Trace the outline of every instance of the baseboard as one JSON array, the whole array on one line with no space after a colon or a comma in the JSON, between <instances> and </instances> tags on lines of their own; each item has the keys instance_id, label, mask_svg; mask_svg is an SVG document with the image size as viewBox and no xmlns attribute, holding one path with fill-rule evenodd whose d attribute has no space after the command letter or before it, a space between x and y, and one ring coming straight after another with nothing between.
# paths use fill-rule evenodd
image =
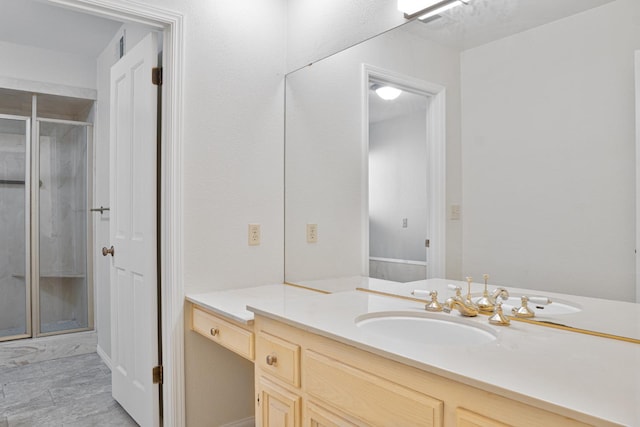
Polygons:
<instances>
[{"instance_id":1,"label":"baseboard","mask_svg":"<svg viewBox=\"0 0 640 427\"><path fill-rule=\"evenodd\" d=\"M112 370L112 366L111 359L101 347L99 344L96 349L97 353L110 370Z\"/></svg>"},{"instance_id":2,"label":"baseboard","mask_svg":"<svg viewBox=\"0 0 640 427\"><path fill-rule=\"evenodd\" d=\"M255 417L249 417L247 418L235 421L225 424L219 427L255 427Z\"/></svg>"}]
</instances>

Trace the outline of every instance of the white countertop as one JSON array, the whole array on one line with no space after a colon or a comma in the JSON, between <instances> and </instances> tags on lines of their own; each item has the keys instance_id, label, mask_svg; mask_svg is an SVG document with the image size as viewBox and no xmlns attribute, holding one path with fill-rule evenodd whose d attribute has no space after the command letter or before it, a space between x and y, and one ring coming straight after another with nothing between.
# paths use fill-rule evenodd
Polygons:
<instances>
[{"instance_id":1,"label":"white countertop","mask_svg":"<svg viewBox=\"0 0 640 427\"><path fill-rule=\"evenodd\" d=\"M247 310L247 305L266 302L276 305L285 303L290 304L298 298L311 294L316 295L323 295L310 290L282 284L273 284L254 287L190 294L186 294L186 299L191 302L197 304L223 316L225 316L242 323L249 324L253 322L254 317L254 313Z\"/></svg>"},{"instance_id":2,"label":"white countertop","mask_svg":"<svg viewBox=\"0 0 640 427\"><path fill-rule=\"evenodd\" d=\"M421 303L360 292L348 291L325 296L308 291L288 297L288 292L281 293L282 299L255 299L247 305L250 311L412 366L513 399L572 417L565 409L628 426L640 426L640 345L626 342L596 337L516 322L507 327L489 325L486 316L462 318L455 311L451 314L435 313L431 315L473 323L478 322L485 328L490 328L497 336L496 341L472 347L458 346L444 346L437 342L430 342L428 332L412 341L398 340L359 328L355 320L358 316L385 311L417 313L425 313Z\"/></svg>"}]
</instances>

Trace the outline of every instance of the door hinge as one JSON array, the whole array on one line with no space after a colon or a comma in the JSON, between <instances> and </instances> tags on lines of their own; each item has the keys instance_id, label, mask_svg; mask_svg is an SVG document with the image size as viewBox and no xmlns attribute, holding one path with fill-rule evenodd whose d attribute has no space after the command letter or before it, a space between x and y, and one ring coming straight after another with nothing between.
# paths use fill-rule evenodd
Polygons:
<instances>
[{"instance_id":1,"label":"door hinge","mask_svg":"<svg viewBox=\"0 0 640 427\"><path fill-rule=\"evenodd\" d=\"M425 241L425 247L428 248L430 247L430 241L431 240L427 239Z\"/></svg>"},{"instance_id":2,"label":"door hinge","mask_svg":"<svg viewBox=\"0 0 640 427\"><path fill-rule=\"evenodd\" d=\"M162 67L154 67L152 70L152 82L154 85L161 86L163 82L163 71Z\"/></svg>"},{"instance_id":3,"label":"door hinge","mask_svg":"<svg viewBox=\"0 0 640 427\"><path fill-rule=\"evenodd\" d=\"M160 364L159 366L155 366L152 370L153 384L163 384L163 368Z\"/></svg>"}]
</instances>

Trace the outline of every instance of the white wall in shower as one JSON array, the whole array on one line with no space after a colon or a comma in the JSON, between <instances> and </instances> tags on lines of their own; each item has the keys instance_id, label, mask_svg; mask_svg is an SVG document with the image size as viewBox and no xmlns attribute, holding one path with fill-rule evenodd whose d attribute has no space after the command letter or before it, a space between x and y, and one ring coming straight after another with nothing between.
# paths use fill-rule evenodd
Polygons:
<instances>
[{"instance_id":1,"label":"white wall in shower","mask_svg":"<svg viewBox=\"0 0 640 427\"><path fill-rule=\"evenodd\" d=\"M45 333L73 329L85 328L89 326L88 295L88 284L93 283L88 276L89 270L87 259L87 218L88 196L87 189L88 146L87 129L83 126L40 122L39 155L39 267L40 331Z\"/></svg>"}]
</instances>

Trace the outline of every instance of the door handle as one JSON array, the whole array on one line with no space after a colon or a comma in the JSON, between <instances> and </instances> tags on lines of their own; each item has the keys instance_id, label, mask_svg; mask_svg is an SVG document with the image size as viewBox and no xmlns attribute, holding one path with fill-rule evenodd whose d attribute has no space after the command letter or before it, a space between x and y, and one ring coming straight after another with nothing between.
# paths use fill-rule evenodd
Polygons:
<instances>
[{"instance_id":1,"label":"door handle","mask_svg":"<svg viewBox=\"0 0 640 427\"><path fill-rule=\"evenodd\" d=\"M103 215L104 211L108 211L111 209L107 207L107 208L100 206L100 208L93 208L89 210L92 212L100 212L101 215L102 213Z\"/></svg>"},{"instance_id":2,"label":"door handle","mask_svg":"<svg viewBox=\"0 0 640 427\"><path fill-rule=\"evenodd\" d=\"M105 256L109 255L110 254L113 258L114 254L114 247L112 246L109 248L103 247L102 250L102 255Z\"/></svg>"}]
</instances>

